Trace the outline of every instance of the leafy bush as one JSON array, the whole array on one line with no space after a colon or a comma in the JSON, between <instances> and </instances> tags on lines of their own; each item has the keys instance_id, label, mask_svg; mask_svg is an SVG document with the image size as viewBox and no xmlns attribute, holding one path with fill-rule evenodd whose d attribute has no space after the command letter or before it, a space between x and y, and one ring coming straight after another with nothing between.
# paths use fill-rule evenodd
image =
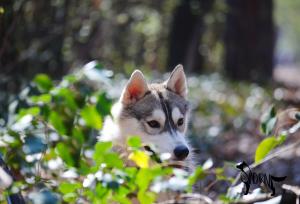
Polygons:
<instances>
[{"instance_id":1,"label":"leafy bush","mask_svg":"<svg viewBox=\"0 0 300 204\"><path fill-rule=\"evenodd\" d=\"M17 180L12 186L0 195L0 202L4 201L6 195L21 191L27 200L36 203L58 203L62 202L73 203L77 202L100 203L109 203L114 202L127 204L137 199L142 204L153 203L161 193L173 192L172 196L179 193L191 192L194 184L209 175L213 175L214 180L212 185L219 181L224 181L232 185L233 178L225 175L225 167L213 167L213 161L209 159L191 174L180 168L171 167L163 155L156 155L153 151L146 150L138 137L131 137L127 142L129 155L120 154L113 150L111 142L98 142L97 137L102 127L104 118L109 115L112 102L112 92L113 76L112 72L103 68L99 63L91 62L82 69L72 74L66 76L58 83L54 82L45 74L38 74L29 86L24 89L15 100L10 104L8 118L0 130L0 148L1 156L11 169ZM285 136L271 135L276 123L276 111L272 107L262 119L261 128L262 134L269 136L259 144L254 157L256 164L264 159L269 152L285 141ZM203 98L196 107L196 111L202 111L204 105L208 104L212 111L216 111L218 105L223 105L227 113L222 116L226 122L225 117L242 117L238 114L245 108L242 104L235 108L231 107L229 98L225 98L221 104L217 98L214 105L208 101L214 99L212 94L207 99ZM202 79L203 83L198 89L204 97L210 80ZM230 202L241 197L228 195L220 195L219 198L225 202ZM216 89L215 95L222 97L221 90ZM231 168L235 168L231 163L224 163ZM210 116L207 113L208 122ZM220 83L217 79L213 81ZM133 164L128 165L128 161ZM260 92L257 87L254 88Z\"/></svg>"},{"instance_id":2,"label":"leafy bush","mask_svg":"<svg viewBox=\"0 0 300 204\"><path fill-rule=\"evenodd\" d=\"M100 64L92 62L79 71L66 76L56 85L47 75L41 74L37 75L29 86L22 91L17 99L11 103L9 110L9 116L7 124L1 128L0 136L1 152L4 161L8 164L18 180L6 193L22 191L26 198L35 203L56 203L62 201L68 202L83 201L95 203L110 203L114 201L120 203L131 203L132 199L136 198L142 203L154 203L158 192L167 191L185 192L191 190L191 186L196 182L196 175L189 176L185 170L168 167L166 161L159 163L151 160L151 153L144 150L143 145L138 137L130 138L128 142L129 155L124 159L120 155L112 150L112 142L97 142L97 136L102 127L104 117L109 114L112 102L111 98L107 94L107 90L111 81L111 72L102 68ZM135 165L126 167L124 161L131 159ZM97 77L97 83L91 82ZM0 200L4 200L4 196L0 196Z\"/></svg>"}]
</instances>

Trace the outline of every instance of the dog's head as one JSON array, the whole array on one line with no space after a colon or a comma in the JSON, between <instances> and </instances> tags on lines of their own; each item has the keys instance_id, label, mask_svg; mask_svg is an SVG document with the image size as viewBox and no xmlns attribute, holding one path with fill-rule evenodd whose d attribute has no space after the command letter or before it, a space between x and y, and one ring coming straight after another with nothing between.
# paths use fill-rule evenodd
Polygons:
<instances>
[{"instance_id":1,"label":"dog's head","mask_svg":"<svg viewBox=\"0 0 300 204\"><path fill-rule=\"evenodd\" d=\"M151 143L155 145L158 153L170 153L173 160L184 160L188 158L191 150L185 138L185 133L187 128L189 107L187 99L187 85L185 75L182 64L175 67L168 80L162 83L148 84L145 79L141 71L137 70L133 72L120 98L121 109L119 113L118 122L122 133L126 136L140 136L143 142L147 144Z\"/></svg>"}]
</instances>

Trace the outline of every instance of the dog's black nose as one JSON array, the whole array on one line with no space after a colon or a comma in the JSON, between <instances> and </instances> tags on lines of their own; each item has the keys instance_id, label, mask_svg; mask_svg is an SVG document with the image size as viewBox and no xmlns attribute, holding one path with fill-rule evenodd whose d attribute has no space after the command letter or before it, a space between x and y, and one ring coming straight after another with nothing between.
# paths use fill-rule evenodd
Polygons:
<instances>
[{"instance_id":1,"label":"dog's black nose","mask_svg":"<svg viewBox=\"0 0 300 204\"><path fill-rule=\"evenodd\" d=\"M174 156L175 154L176 159L180 160L184 160L188 155L189 153L189 149L184 145L180 145L176 147L175 146L174 152Z\"/></svg>"}]
</instances>

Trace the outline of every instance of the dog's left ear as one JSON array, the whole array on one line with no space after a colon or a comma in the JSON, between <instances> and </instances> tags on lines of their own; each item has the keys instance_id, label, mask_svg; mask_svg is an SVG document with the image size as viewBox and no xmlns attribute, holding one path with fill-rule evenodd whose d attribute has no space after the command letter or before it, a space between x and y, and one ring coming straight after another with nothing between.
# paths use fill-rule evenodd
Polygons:
<instances>
[{"instance_id":1,"label":"dog's left ear","mask_svg":"<svg viewBox=\"0 0 300 204\"><path fill-rule=\"evenodd\" d=\"M136 102L144 96L149 90L147 83L144 77L144 76L140 70L135 70L132 74L126 86L123 91L120 101L124 104L128 105Z\"/></svg>"},{"instance_id":2,"label":"dog's left ear","mask_svg":"<svg viewBox=\"0 0 300 204\"><path fill-rule=\"evenodd\" d=\"M169 78L165 83L168 89L185 98L187 97L187 91L188 93L187 86L186 77L184 71L183 66L180 64L176 66L172 72Z\"/></svg>"}]
</instances>

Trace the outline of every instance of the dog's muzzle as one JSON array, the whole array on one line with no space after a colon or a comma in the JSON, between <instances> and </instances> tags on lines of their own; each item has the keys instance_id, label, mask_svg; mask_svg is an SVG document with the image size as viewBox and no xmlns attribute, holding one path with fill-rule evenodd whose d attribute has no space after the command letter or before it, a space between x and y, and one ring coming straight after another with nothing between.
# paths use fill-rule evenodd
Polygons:
<instances>
[{"instance_id":1,"label":"dog's muzzle","mask_svg":"<svg viewBox=\"0 0 300 204\"><path fill-rule=\"evenodd\" d=\"M184 145L180 145L176 146L174 150L174 154L176 158L176 159L180 160L184 160L188 155L189 153L189 149Z\"/></svg>"}]
</instances>

